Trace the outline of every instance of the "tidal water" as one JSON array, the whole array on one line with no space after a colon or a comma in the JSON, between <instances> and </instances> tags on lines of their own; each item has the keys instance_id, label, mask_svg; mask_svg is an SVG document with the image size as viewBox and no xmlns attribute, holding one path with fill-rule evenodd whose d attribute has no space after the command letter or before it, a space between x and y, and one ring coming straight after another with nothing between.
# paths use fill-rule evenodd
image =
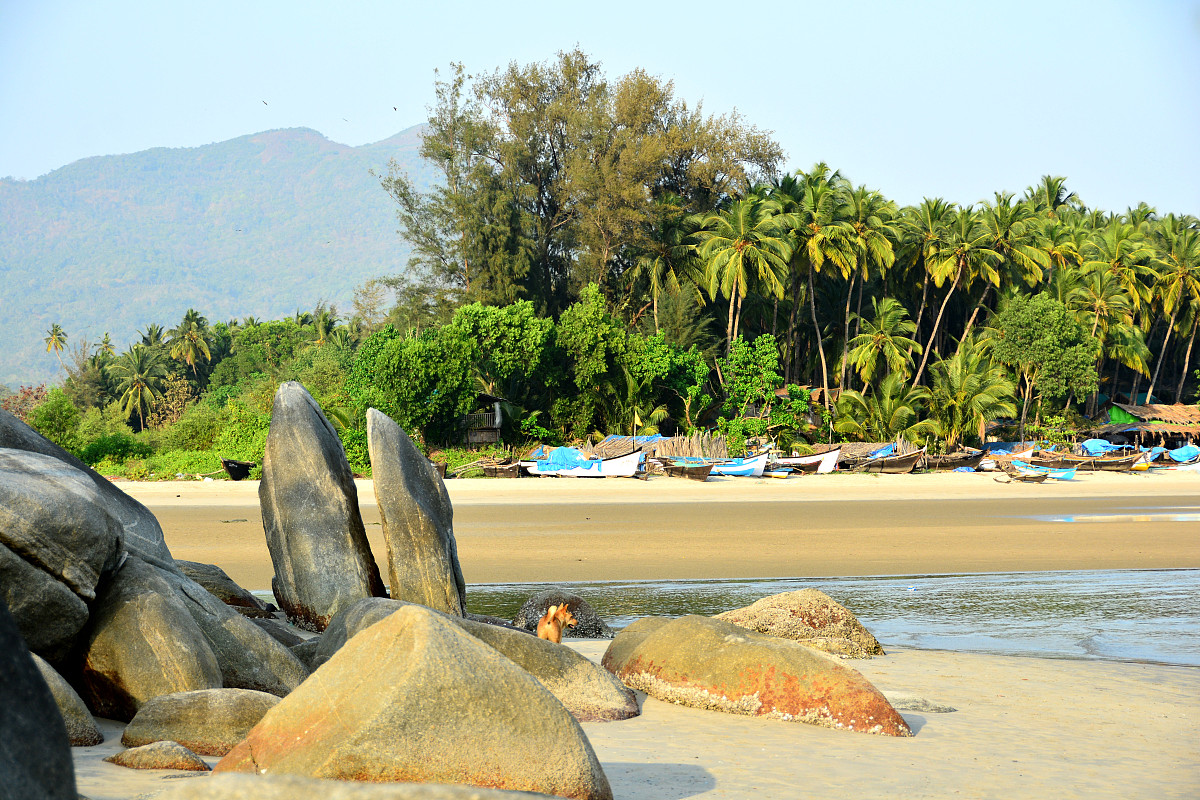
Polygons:
<instances>
[{"instance_id":1,"label":"tidal water","mask_svg":"<svg viewBox=\"0 0 1200 800\"><path fill-rule=\"evenodd\" d=\"M670 581L611 581L570 584L570 588L585 599L617 630L643 616L711 615L742 606L769 595L811 587L823 591L850 609L884 646L1043 657L1145 662L1200 667L1200 569L1173 569L917 575L909 576ZM527 598L548 584L469 584L467 596L469 611L511 619Z\"/></svg>"}]
</instances>

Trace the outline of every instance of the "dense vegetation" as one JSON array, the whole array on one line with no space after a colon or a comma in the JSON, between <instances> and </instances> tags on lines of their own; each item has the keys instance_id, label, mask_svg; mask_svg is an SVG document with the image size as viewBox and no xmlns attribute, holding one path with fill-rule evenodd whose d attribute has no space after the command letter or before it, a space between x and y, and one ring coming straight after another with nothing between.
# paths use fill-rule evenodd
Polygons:
<instances>
[{"instance_id":1,"label":"dense vegetation","mask_svg":"<svg viewBox=\"0 0 1200 800\"><path fill-rule=\"evenodd\" d=\"M192 310L169 332L151 324L138 344L119 355L110 343L71 343L56 324L43 340L70 377L40 399L32 389L6 399L47 435L104 467L167 474L216 470L216 456L259 459L274 389L282 379L304 382L336 424L355 468L365 469L365 409L380 407L430 446L456 443L480 393L506 398L506 442L565 441L595 434L720 428L736 446L748 437L768 437L787 447L834 437L885 442L899 437L947 449L981 440L989 423L1006 420L1014 433L1056 436L1084 425L1106 396L1182 401L1195 395L1192 352L1200 317L1200 222L1138 204L1119 214L1089 208L1059 177L1045 176L1018 196L1005 190L982 202L958 204L936 197L905 208L823 164L783 176L779 146L735 115L713 117L674 98L672 85L637 71L611 84L584 54L571 51L553 61L472 77L457 68L438 90L421 152L442 174L434 189L422 191L397 163L381 181L395 201L412 260L403 275L380 275L359 287L353 314L344 320L329 306L283 320L210 323Z\"/></svg>"}]
</instances>

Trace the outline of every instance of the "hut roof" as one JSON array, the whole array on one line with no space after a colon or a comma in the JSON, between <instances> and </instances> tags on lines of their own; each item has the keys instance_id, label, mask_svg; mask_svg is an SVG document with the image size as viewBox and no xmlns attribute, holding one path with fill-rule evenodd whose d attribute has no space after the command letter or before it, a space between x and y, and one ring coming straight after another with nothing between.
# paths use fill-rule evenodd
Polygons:
<instances>
[{"instance_id":1,"label":"hut roof","mask_svg":"<svg viewBox=\"0 0 1200 800\"><path fill-rule=\"evenodd\" d=\"M1093 434L1100 436L1121 433L1142 432L1167 435L1188 434L1200 434L1200 423L1190 424L1180 424L1164 422L1146 421L1147 422L1117 423L1099 426L1093 429Z\"/></svg>"},{"instance_id":2,"label":"hut roof","mask_svg":"<svg viewBox=\"0 0 1200 800\"><path fill-rule=\"evenodd\" d=\"M1200 406L1180 404L1158 404L1138 405L1115 403L1113 404L1140 421L1151 421L1155 420L1178 425L1200 425Z\"/></svg>"}]
</instances>

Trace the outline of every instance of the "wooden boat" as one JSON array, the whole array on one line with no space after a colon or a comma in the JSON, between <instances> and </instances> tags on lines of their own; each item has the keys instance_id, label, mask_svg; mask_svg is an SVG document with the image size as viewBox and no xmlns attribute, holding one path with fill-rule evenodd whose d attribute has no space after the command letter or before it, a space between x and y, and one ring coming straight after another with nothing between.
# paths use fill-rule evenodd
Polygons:
<instances>
[{"instance_id":1,"label":"wooden boat","mask_svg":"<svg viewBox=\"0 0 1200 800\"><path fill-rule=\"evenodd\" d=\"M767 452L748 458L736 458L718 461L712 464L713 468L711 474L722 476L757 477L761 477L765 469L769 456Z\"/></svg>"},{"instance_id":2,"label":"wooden boat","mask_svg":"<svg viewBox=\"0 0 1200 800\"><path fill-rule=\"evenodd\" d=\"M635 477L643 457L641 452L634 452L625 455L604 459L589 459L579 466L560 468L551 467L546 461L523 461L519 464L529 475L538 476L577 477Z\"/></svg>"},{"instance_id":3,"label":"wooden boat","mask_svg":"<svg viewBox=\"0 0 1200 800\"><path fill-rule=\"evenodd\" d=\"M670 477L681 477L702 482L707 480L713 468L713 464L678 464L673 463L664 465L663 469L666 475Z\"/></svg>"},{"instance_id":4,"label":"wooden boat","mask_svg":"<svg viewBox=\"0 0 1200 800\"><path fill-rule=\"evenodd\" d=\"M507 464L485 465L483 469L485 477L494 478L519 478L521 475L521 464L517 462Z\"/></svg>"},{"instance_id":5,"label":"wooden boat","mask_svg":"<svg viewBox=\"0 0 1200 800\"><path fill-rule=\"evenodd\" d=\"M257 466L256 462L251 462L232 460L221 458L220 460L223 468L231 480L235 481L239 481L247 478L252 468Z\"/></svg>"},{"instance_id":6,"label":"wooden boat","mask_svg":"<svg viewBox=\"0 0 1200 800\"><path fill-rule=\"evenodd\" d=\"M1031 457L1028 463L1032 466L1054 469L1069 469L1073 467L1087 471L1115 471L1120 472L1129 471L1142 457L1142 453L1136 453L1120 456L1106 456L1094 457L1063 454L1045 453Z\"/></svg>"},{"instance_id":7,"label":"wooden boat","mask_svg":"<svg viewBox=\"0 0 1200 800\"><path fill-rule=\"evenodd\" d=\"M985 454L982 450L974 453L964 451L945 455L926 455L925 464L928 469L935 470L952 470L965 467L973 469L977 469L984 458Z\"/></svg>"},{"instance_id":8,"label":"wooden boat","mask_svg":"<svg viewBox=\"0 0 1200 800\"><path fill-rule=\"evenodd\" d=\"M897 474L905 474L910 473L921 459L925 457L925 448L920 449L909 454L877 457L864 462L854 468L858 472Z\"/></svg>"},{"instance_id":9,"label":"wooden boat","mask_svg":"<svg viewBox=\"0 0 1200 800\"><path fill-rule=\"evenodd\" d=\"M1012 465L1015 470L1024 474L1039 474L1044 473L1049 477L1058 480L1070 480L1074 479L1077 467L1056 469L1034 466L1019 460L1013 460Z\"/></svg>"},{"instance_id":10,"label":"wooden boat","mask_svg":"<svg viewBox=\"0 0 1200 800\"><path fill-rule=\"evenodd\" d=\"M1010 479L1014 481L1033 483L1042 483L1049 478L1049 474L1045 472L1022 472L1018 471L1009 475Z\"/></svg>"},{"instance_id":11,"label":"wooden boat","mask_svg":"<svg viewBox=\"0 0 1200 800\"><path fill-rule=\"evenodd\" d=\"M786 479L790 477L792 473L792 469L778 469L774 470L764 470L763 477L777 479Z\"/></svg>"},{"instance_id":12,"label":"wooden boat","mask_svg":"<svg viewBox=\"0 0 1200 800\"><path fill-rule=\"evenodd\" d=\"M841 448L823 453L805 456L796 456L775 458L771 463L782 467L788 467L795 471L821 474L825 474L835 471L841 452Z\"/></svg>"}]
</instances>

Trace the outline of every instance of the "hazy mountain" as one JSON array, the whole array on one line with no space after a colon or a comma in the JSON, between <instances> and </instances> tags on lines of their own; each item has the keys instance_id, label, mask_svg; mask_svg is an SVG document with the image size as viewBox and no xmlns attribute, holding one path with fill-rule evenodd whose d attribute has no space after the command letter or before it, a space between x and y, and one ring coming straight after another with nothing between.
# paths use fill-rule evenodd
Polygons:
<instances>
[{"instance_id":1,"label":"hazy mountain","mask_svg":"<svg viewBox=\"0 0 1200 800\"><path fill-rule=\"evenodd\" d=\"M171 327L193 306L213 322L248 315L266 318L310 309L321 299L348 310L353 289L370 277L397 272L407 261L407 248L396 232L395 205L368 170L383 172L394 157L420 185L428 185L433 173L418 155L421 128L417 125L381 142L355 148L335 143L312 129L275 130L196 148L158 148L133 154L86 158L31 181L0 179L0 382L10 385L53 379L58 361L46 351L43 336L52 323L60 323L74 343L85 336L95 342L108 330L120 349L137 337L135 331L152 322Z\"/></svg>"}]
</instances>

